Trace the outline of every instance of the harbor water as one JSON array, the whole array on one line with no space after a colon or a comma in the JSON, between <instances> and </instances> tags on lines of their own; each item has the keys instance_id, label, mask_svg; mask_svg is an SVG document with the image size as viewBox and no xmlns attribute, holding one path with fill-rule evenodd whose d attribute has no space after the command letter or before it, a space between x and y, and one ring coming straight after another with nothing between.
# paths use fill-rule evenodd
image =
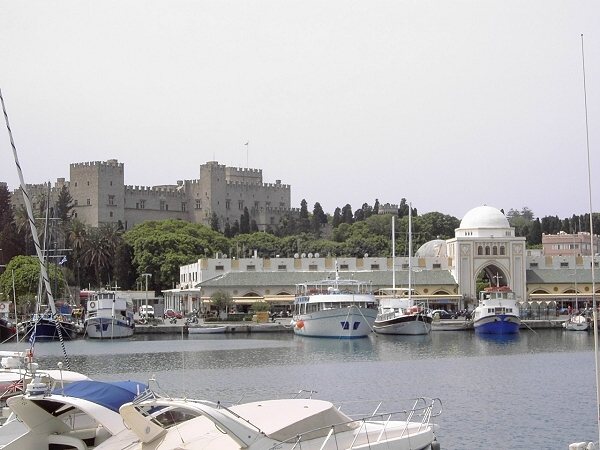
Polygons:
<instances>
[{"instance_id":1,"label":"harbor water","mask_svg":"<svg viewBox=\"0 0 600 450\"><path fill-rule=\"evenodd\" d=\"M443 404L443 414L435 420L440 426L438 437L443 449L566 449L571 442L597 440L593 336L588 333L549 329L523 332L513 337L487 338L468 332L436 331L427 336L390 336L372 335L365 339L343 340L299 337L289 333L272 333L174 336L140 335L124 340L105 341L77 340L65 343L71 369L100 380L157 380L153 386L167 394L230 402L245 398L268 398L304 389L317 390L316 398L338 401L362 401L388 398L439 397ZM35 356L42 367L56 367L63 354L59 342L36 343ZM14 345L4 344L3 350L14 349Z\"/></svg>"}]
</instances>

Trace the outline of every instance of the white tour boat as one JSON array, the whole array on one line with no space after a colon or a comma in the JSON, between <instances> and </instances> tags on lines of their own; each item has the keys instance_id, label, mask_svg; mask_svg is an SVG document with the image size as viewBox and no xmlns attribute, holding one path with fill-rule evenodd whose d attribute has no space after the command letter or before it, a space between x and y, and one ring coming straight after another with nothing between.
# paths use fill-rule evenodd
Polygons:
<instances>
[{"instance_id":1,"label":"white tour boat","mask_svg":"<svg viewBox=\"0 0 600 450\"><path fill-rule=\"evenodd\" d=\"M91 293L87 302L86 315L84 324L85 328L85 335L91 338L104 339L108 339L128 337L132 336L134 332L134 321L133 304L131 300L117 297L116 291L100 291Z\"/></svg>"},{"instance_id":2,"label":"white tour boat","mask_svg":"<svg viewBox=\"0 0 600 450\"><path fill-rule=\"evenodd\" d=\"M494 287L489 287L480 293L479 305L475 308L473 315L473 326L476 333L493 334L513 334L518 333L521 322L518 306L514 294L508 286L496 286Z\"/></svg>"},{"instance_id":3,"label":"white tour boat","mask_svg":"<svg viewBox=\"0 0 600 450\"><path fill-rule=\"evenodd\" d=\"M371 287L368 283L350 279L340 279L338 270L336 269L335 278L313 282L302 283L297 285L292 322L293 330L296 335L316 337L345 338L358 338L367 336L373 330L372 326L377 315L377 300L371 292Z\"/></svg>"}]
</instances>

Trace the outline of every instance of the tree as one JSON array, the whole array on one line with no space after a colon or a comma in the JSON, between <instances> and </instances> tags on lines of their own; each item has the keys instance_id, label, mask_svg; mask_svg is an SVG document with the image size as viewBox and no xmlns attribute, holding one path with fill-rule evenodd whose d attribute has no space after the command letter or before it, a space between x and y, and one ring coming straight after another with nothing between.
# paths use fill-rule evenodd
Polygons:
<instances>
[{"instance_id":1,"label":"tree","mask_svg":"<svg viewBox=\"0 0 600 450\"><path fill-rule=\"evenodd\" d=\"M250 232L250 220L249 211L247 207L244 207L243 213L240 218L240 233L242 234L246 234Z\"/></svg>"},{"instance_id":2,"label":"tree","mask_svg":"<svg viewBox=\"0 0 600 450\"><path fill-rule=\"evenodd\" d=\"M69 221L72 215L72 211L74 207L74 203L71 195L65 183L61 188L58 195L57 200L55 204L55 217L59 218L63 223Z\"/></svg>"},{"instance_id":3,"label":"tree","mask_svg":"<svg viewBox=\"0 0 600 450\"><path fill-rule=\"evenodd\" d=\"M0 290L2 293L2 299L6 301L12 299L13 287L13 272L17 305L30 309L34 305L37 294L40 277L40 263L37 257L29 256L15 256L8 264L5 271L0 276ZM47 272L53 291L54 298L58 298L64 295L64 286L66 285L62 271L54 264L47 264Z\"/></svg>"},{"instance_id":4,"label":"tree","mask_svg":"<svg viewBox=\"0 0 600 450\"><path fill-rule=\"evenodd\" d=\"M163 221L149 221L137 225L123 235L124 240L133 248L133 264L138 275L142 273L152 273L151 281L154 289L158 291L171 288L173 284L179 281L179 267L197 261L199 257L221 253L226 253L229 248L229 240L222 235L201 224L194 224L179 220L167 220Z\"/></svg>"},{"instance_id":5,"label":"tree","mask_svg":"<svg viewBox=\"0 0 600 450\"><path fill-rule=\"evenodd\" d=\"M311 231L311 224L309 218L309 216L306 199L301 200L301 204L298 221L298 226L297 231L302 233L306 233Z\"/></svg>"},{"instance_id":6,"label":"tree","mask_svg":"<svg viewBox=\"0 0 600 450\"><path fill-rule=\"evenodd\" d=\"M221 312L227 313L229 307L232 302L232 298L227 292L221 291L217 291L211 295L211 302L212 306L216 307L219 315L221 318Z\"/></svg>"},{"instance_id":7,"label":"tree","mask_svg":"<svg viewBox=\"0 0 600 450\"><path fill-rule=\"evenodd\" d=\"M341 216L341 209L338 207L337 207L334 212L334 214L332 220L332 226L333 228L337 228L342 221Z\"/></svg>"},{"instance_id":8,"label":"tree","mask_svg":"<svg viewBox=\"0 0 600 450\"><path fill-rule=\"evenodd\" d=\"M350 204L347 204L342 208L341 213L342 222L348 224L352 224L353 222L353 215L352 208Z\"/></svg>"},{"instance_id":9,"label":"tree","mask_svg":"<svg viewBox=\"0 0 600 450\"><path fill-rule=\"evenodd\" d=\"M219 220L217 215L214 211L211 216L210 226L213 231L217 231L218 232L220 231L219 226Z\"/></svg>"},{"instance_id":10,"label":"tree","mask_svg":"<svg viewBox=\"0 0 600 450\"><path fill-rule=\"evenodd\" d=\"M378 215L379 214L379 210L380 204L378 199L376 199L375 202L373 209L373 213L374 215Z\"/></svg>"},{"instance_id":11,"label":"tree","mask_svg":"<svg viewBox=\"0 0 600 450\"><path fill-rule=\"evenodd\" d=\"M327 223L327 217L322 208L319 202L316 202L314 206L311 221L311 225L312 231L316 237L320 237L321 227Z\"/></svg>"},{"instance_id":12,"label":"tree","mask_svg":"<svg viewBox=\"0 0 600 450\"><path fill-rule=\"evenodd\" d=\"M401 218L409 215L409 206L405 198L402 198L398 209L398 217Z\"/></svg>"},{"instance_id":13,"label":"tree","mask_svg":"<svg viewBox=\"0 0 600 450\"><path fill-rule=\"evenodd\" d=\"M23 254L25 250L23 234L19 233L15 219L14 212L11 201L11 196L5 183L0 183L0 264L4 265L16 255Z\"/></svg>"}]
</instances>

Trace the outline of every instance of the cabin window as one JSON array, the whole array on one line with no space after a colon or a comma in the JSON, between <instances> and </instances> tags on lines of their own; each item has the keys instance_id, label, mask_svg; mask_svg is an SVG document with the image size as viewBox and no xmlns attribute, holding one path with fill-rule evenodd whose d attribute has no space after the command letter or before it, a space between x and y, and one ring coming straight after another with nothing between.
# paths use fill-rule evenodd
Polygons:
<instances>
[{"instance_id":1,"label":"cabin window","mask_svg":"<svg viewBox=\"0 0 600 450\"><path fill-rule=\"evenodd\" d=\"M569 263L567 262L561 262L560 265L560 267L565 268L565 267L567 268L569 267Z\"/></svg>"},{"instance_id":2,"label":"cabin window","mask_svg":"<svg viewBox=\"0 0 600 450\"><path fill-rule=\"evenodd\" d=\"M216 271L222 271L224 270L224 266L222 265L216 265L215 268Z\"/></svg>"},{"instance_id":3,"label":"cabin window","mask_svg":"<svg viewBox=\"0 0 600 450\"><path fill-rule=\"evenodd\" d=\"M318 270L318 266L315 264L310 264L308 268L309 271L316 271Z\"/></svg>"},{"instance_id":4,"label":"cabin window","mask_svg":"<svg viewBox=\"0 0 600 450\"><path fill-rule=\"evenodd\" d=\"M434 263L432 266L433 269L441 269L441 264L439 263Z\"/></svg>"},{"instance_id":5,"label":"cabin window","mask_svg":"<svg viewBox=\"0 0 600 450\"><path fill-rule=\"evenodd\" d=\"M340 264L340 270L349 270L349 268L348 264Z\"/></svg>"},{"instance_id":6,"label":"cabin window","mask_svg":"<svg viewBox=\"0 0 600 450\"><path fill-rule=\"evenodd\" d=\"M278 270L281 271L285 271L287 270L287 266L285 264L282 264L278 265Z\"/></svg>"},{"instance_id":7,"label":"cabin window","mask_svg":"<svg viewBox=\"0 0 600 450\"><path fill-rule=\"evenodd\" d=\"M538 264L537 262L533 262L529 264L530 268L538 268Z\"/></svg>"},{"instance_id":8,"label":"cabin window","mask_svg":"<svg viewBox=\"0 0 600 450\"><path fill-rule=\"evenodd\" d=\"M380 267L379 264L371 264L371 270L379 270Z\"/></svg>"},{"instance_id":9,"label":"cabin window","mask_svg":"<svg viewBox=\"0 0 600 450\"><path fill-rule=\"evenodd\" d=\"M254 271L256 270L256 266L254 265L247 265L246 270L249 271Z\"/></svg>"}]
</instances>

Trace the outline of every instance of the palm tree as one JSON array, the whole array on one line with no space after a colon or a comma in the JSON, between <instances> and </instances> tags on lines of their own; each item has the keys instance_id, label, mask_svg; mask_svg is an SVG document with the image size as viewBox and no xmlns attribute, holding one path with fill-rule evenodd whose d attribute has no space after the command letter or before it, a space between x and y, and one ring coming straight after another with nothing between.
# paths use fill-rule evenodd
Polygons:
<instances>
[{"instance_id":1,"label":"palm tree","mask_svg":"<svg viewBox=\"0 0 600 450\"><path fill-rule=\"evenodd\" d=\"M98 286L102 286L102 275L107 275L106 279L110 282L110 277L112 270L112 262L115 257L115 251L121 240L121 231L118 230L115 224L103 224L97 228L92 228L88 234L82 254L83 263L93 268Z\"/></svg>"},{"instance_id":2,"label":"palm tree","mask_svg":"<svg viewBox=\"0 0 600 450\"><path fill-rule=\"evenodd\" d=\"M69 224L69 229L67 238L68 240L68 244L72 250L71 266L75 271L78 285L81 285L80 272L80 259L87 240L87 228L84 223L77 219L72 219Z\"/></svg>"}]
</instances>

